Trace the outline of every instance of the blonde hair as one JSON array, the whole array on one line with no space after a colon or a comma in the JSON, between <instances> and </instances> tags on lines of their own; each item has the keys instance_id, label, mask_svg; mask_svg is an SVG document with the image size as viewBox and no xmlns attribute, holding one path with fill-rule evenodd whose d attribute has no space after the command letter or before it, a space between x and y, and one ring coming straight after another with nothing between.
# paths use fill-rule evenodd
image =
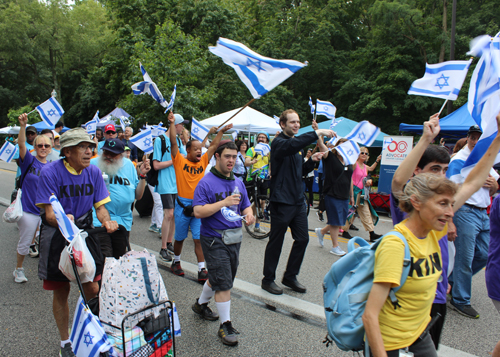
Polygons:
<instances>
[{"instance_id":1,"label":"blonde hair","mask_svg":"<svg viewBox=\"0 0 500 357\"><path fill-rule=\"evenodd\" d=\"M51 147L52 149L52 144L50 138L48 136L44 135L37 135L37 136L34 140L33 145L34 149L41 139L42 138L44 138L45 142L45 144L49 144Z\"/></svg>"},{"instance_id":2,"label":"blonde hair","mask_svg":"<svg viewBox=\"0 0 500 357\"><path fill-rule=\"evenodd\" d=\"M406 213L411 213L415 210L411 200L412 197L416 198L419 202L424 203L430 198L437 194L444 194L455 195L458 189L458 185L445 177L430 173L422 173L413 177L406 185L403 193L399 195L399 208Z\"/></svg>"}]
</instances>

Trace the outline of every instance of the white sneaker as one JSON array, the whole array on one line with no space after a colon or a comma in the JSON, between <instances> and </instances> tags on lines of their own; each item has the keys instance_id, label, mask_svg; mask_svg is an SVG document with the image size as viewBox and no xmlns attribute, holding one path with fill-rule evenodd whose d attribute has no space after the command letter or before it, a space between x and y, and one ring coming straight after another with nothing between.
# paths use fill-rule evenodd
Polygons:
<instances>
[{"instance_id":1,"label":"white sneaker","mask_svg":"<svg viewBox=\"0 0 500 357\"><path fill-rule=\"evenodd\" d=\"M315 231L316 235L317 233L318 241L321 247L324 247L324 237L322 233L321 232L321 228L316 228Z\"/></svg>"},{"instance_id":2,"label":"white sneaker","mask_svg":"<svg viewBox=\"0 0 500 357\"><path fill-rule=\"evenodd\" d=\"M264 233L263 230L259 227L261 226L257 227L254 226L254 233Z\"/></svg>"},{"instance_id":3,"label":"white sneaker","mask_svg":"<svg viewBox=\"0 0 500 357\"><path fill-rule=\"evenodd\" d=\"M330 251L331 254L338 256L343 256L347 253L341 249L340 246L336 246L338 247L333 247Z\"/></svg>"},{"instance_id":4,"label":"white sneaker","mask_svg":"<svg viewBox=\"0 0 500 357\"><path fill-rule=\"evenodd\" d=\"M14 278L16 283L23 283L28 281L28 280L25 275L24 270L24 268L17 268L13 273Z\"/></svg>"}]
</instances>

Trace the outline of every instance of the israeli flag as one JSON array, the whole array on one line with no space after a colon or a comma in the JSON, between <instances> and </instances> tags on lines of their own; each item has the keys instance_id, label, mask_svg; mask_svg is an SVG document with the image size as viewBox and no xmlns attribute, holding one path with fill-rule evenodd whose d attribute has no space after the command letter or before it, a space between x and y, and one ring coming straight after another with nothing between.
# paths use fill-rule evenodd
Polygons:
<instances>
[{"instance_id":1,"label":"israeli flag","mask_svg":"<svg viewBox=\"0 0 500 357\"><path fill-rule=\"evenodd\" d=\"M367 121L362 121L356 125L353 129L345 138L351 140L355 141L362 145L367 146L371 146L381 132L380 128L379 128Z\"/></svg>"},{"instance_id":2,"label":"israeli flag","mask_svg":"<svg viewBox=\"0 0 500 357\"><path fill-rule=\"evenodd\" d=\"M450 100L456 100L457 98L469 68L472 61L472 59L468 61L449 61L430 65L426 63L426 69L423 77L413 82L407 94L440 98Z\"/></svg>"},{"instance_id":3,"label":"israeli flag","mask_svg":"<svg viewBox=\"0 0 500 357\"><path fill-rule=\"evenodd\" d=\"M148 129L140 131L139 133L132 137L130 139L131 142L140 149L146 154L152 153L153 151L153 144L152 131L149 127Z\"/></svg>"},{"instance_id":4,"label":"israeli flag","mask_svg":"<svg viewBox=\"0 0 500 357\"><path fill-rule=\"evenodd\" d=\"M309 97L309 102L308 104L310 107L311 114L314 115L315 110L315 106L313 105L311 97Z\"/></svg>"},{"instance_id":5,"label":"israeli flag","mask_svg":"<svg viewBox=\"0 0 500 357\"><path fill-rule=\"evenodd\" d=\"M84 303L82 297L80 296L75 310L70 339L72 344L73 351L77 357L99 357L100 353L109 352L109 355L114 356L115 352L112 345L108 339L106 334L99 320Z\"/></svg>"},{"instance_id":6,"label":"israeli flag","mask_svg":"<svg viewBox=\"0 0 500 357\"><path fill-rule=\"evenodd\" d=\"M335 146L335 145L340 139L340 137L336 136L332 137L327 143L327 144Z\"/></svg>"},{"instance_id":7,"label":"israeli flag","mask_svg":"<svg viewBox=\"0 0 500 357\"><path fill-rule=\"evenodd\" d=\"M231 222L235 222L240 221L244 218L232 210L227 207L223 207L221 210L221 213L224 218L228 221Z\"/></svg>"},{"instance_id":8,"label":"israeli flag","mask_svg":"<svg viewBox=\"0 0 500 357\"><path fill-rule=\"evenodd\" d=\"M7 162L8 163L10 163L18 151L18 147L7 141L6 141L0 150L0 159Z\"/></svg>"},{"instance_id":9,"label":"israeli flag","mask_svg":"<svg viewBox=\"0 0 500 357\"><path fill-rule=\"evenodd\" d=\"M147 93L161 105L164 107L166 107L168 103L166 101L156 85L152 80L146 71L141 63L139 63L141 71L143 75L144 81L136 83L132 85L132 90L135 95L141 95Z\"/></svg>"},{"instance_id":10,"label":"israeli flag","mask_svg":"<svg viewBox=\"0 0 500 357\"><path fill-rule=\"evenodd\" d=\"M340 119L334 118L336 119L333 119L330 125L330 129L333 130L334 130L334 128L344 119L342 118L338 118Z\"/></svg>"},{"instance_id":11,"label":"israeli flag","mask_svg":"<svg viewBox=\"0 0 500 357\"><path fill-rule=\"evenodd\" d=\"M61 233L65 238L70 243L76 235L79 234L80 230L67 216L62 206L55 195L52 194L49 199L49 201L55 214L59 229Z\"/></svg>"},{"instance_id":12,"label":"israeli flag","mask_svg":"<svg viewBox=\"0 0 500 357\"><path fill-rule=\"evenodd\" d=\"M326 101L322 101L318 99L316 101L316 115L323 115L330 119L335 119L336 109L336 107L330 102Z\"/></svg>"},{"instance_id":13,"label":"israeli flag","mask_svg":"<svg viewBox=\"0 0 500 357\"><path fill-rule=\"evenodd\" d=\"M255 152L256 152L264 156L268 155L270 152L270 147L268 144L264 143L258 143L254 148Z\"/></svg>"},{"instance_id":14,"label":"israeli flag","mask_svg":"<svg viewBox=\"0 0 500 357\"><path fill-rule=\"evenodd\" d=\"M237 137L239 133L239 132L240 131L236 130L232 133L233 141L236 141Z\"/></svg>"},{"instance_id":15,"label":"israeli flag","mask_svg":"<svg viewBox=\"0 0 500 357\"><path fill-rule=\"evenodd\" d=\"M165 133L168 129L165 127L163 127L163 123L161 121L159 124L151 127L152 135L153 139L154 138L158 137Z\"/></svg>"},{"instance_id":16,"label":"israeli flag","mask_svg":"<svg viewBox=\"0 0 500 357\"><path fill-rule=\"evenodd\" d=\"M173 107L176 95L176 85L174 85L174 89L172 94L171 97L170 101L167 106L165 112L165 113L169 111L169 110L173 110Z\"/></svg>"},{"instance_id":17,"label":"israeli flag","mask_svg":"<svg viewBox=\"0 0 500 357\"><path fill-rule=\"evenodd\" d=\"M307 62L303 63L293 60L278 60L263 56L253 51L241 43L220 37L215 47L209 47L209 51L222 58L223 61L234 69L239 77L249 90L254 98L257 99L268 92L288 78L296 72L306 66Z\"/></svg>"},{"instance_id":18,"label":"israeli flag","mask_svg":"<svg viewBox=\"0 0 500 357\"><path fill-rule=\"evenodd\" d=\"M203 141L208 134L209 133L209 129L202 124L193 117L192 119L191 128L191 136L195 139L201 142Z\"/></svg>"},{"instance_id":19,"label":"israeli flag","mask_svg":"<svg viewBox=\"0 0 500 357\"><path fill-rule=\"evenodd\" d=\"M280 118L278 116L274 115L273 116L274 120L275 119L276 124L278 124L279 126Z\"/></svg>"},{"instance_id":20,"label":"israeli flag","mask_svg":"<svg viewBox=\"0 0 500 357\"><path fill-rule=\"evenodd\" d=\"M350 165L354 164L357 160L359 156L360 150L358 145L355 141L349 140L345 142L335 147L335 148L339 154L343 157L344 161L344 165Z\"/></svg>"},{"instance_id":21,"label":"israeli flag","mask_svg":"<svg viewBox=\"0 0 500 357\"><path fill-rule=\"evenodd\" d=\"M125 119L127 119L123 116L122 115L119 119L120 121L120 125L122 129L123 132L125 132L126 124L124 120Z\"/></svg>"},{"instance_id":22,"label":"israeli flag","mask_svg":"<svg viewBox=\"0 0 500 357\"><path fill-rule=\"evenodd\" d=\"M57 123L64 113L64 111L62 107L54 97L52 97L35 108L39 113L42 119L49 127L53 127Z\"/></svg>"},{"instance_id":23,"label":"israeli flag","mask_svg":"<svg viewBox=\"0 0 500 357\"><path fill-rule=\"evenodd\" d=\"M99 116L99 109L94 116L92 120L91 120L85 124L85 129L87 133L87 134L91 135L96 133L97 125L100 121Z\"/></svg>"}]
</instances>

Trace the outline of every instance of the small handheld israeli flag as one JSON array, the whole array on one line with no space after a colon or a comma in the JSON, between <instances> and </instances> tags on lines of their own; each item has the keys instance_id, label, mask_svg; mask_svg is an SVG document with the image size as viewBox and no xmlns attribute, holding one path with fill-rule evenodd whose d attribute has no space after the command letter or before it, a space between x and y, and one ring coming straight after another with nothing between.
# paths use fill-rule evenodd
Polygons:
<instances>
[{"instance_id":1,"label":"small handheld israeli flag","mask_svg":"<svg viewBox=\"0 0 500 357\"><path fill-rule=\"evenodd\" d=\"M273 118L275 119L276 124L280 125L279 124L280 122L280 118L278 116L274 115L273 114Z\"/></svg>"},{"instance_id":2,"label":"small handheld israeli flag","mask_svg":"<svg viewBox=\"0 0 500 357\"><path fill-rule=\"evenodd\" d=\"M336 109L336 107L330 102L326 101L322 101L318 99L316 101L316 115L323 115L330 119L335 119Z\"/></svg>"},{"instance_id":3,"label":"small handheld israeli flag","mask_svg":"<svg viewBox=\"0 0 500 357\"><path fill-rule=\"evenodd\" d=\"M335 147L335 148L339 154L343 157L344 161L344 165L350 165L354 164L357 160L359 156L360 150L358 145L355 141L349 140L345 142Z\"/></svg>"},{"instance_id":4,"label":"small handheld israeli flag","mask_svg":"<svg viewBox=\"0 0 500 357\"><path fill-rule=\"evenodd\" d=\"M132 90L135 95L141 95L147 93L161 105L164 107L166 107L168 103L166 101L156 85L152 80L146 71L141 63L139 63L141 71L143 75L144 81L136 83L132 85Z\"/></svg>"},{"instance_id":5,"label":"small handheld israeli flag","mask_svg":"<svg viewBox=\"0 0 500 357\"><path fill-rule=\"evenodd\" d=\"M125 132L126 124L124 120L125 119L127 119L123 116L122 115L119 119L120 121L120 125L122 129L123 132Z\"/></svg>"},{"instance_id":6,"label":"small handheld israeli flag","mask_svg":"<svg viewBox=\"0 0 500 357\"><path fill-rule=\"evenodd\" d=\"M338 141L341 138L337 136L335 136L329 140L327 144L335 146L335 145Z\"/></svg>"},{"instance_id":7,"label":"small handheld israeli flag","mask_svg":"<svg viewBox=\"0 0 500 357\"><path fill-rule=\"evenodd\" d=\"M367 121L362 121L355 126L352 130L345 138L351 140L355 141L365 146L371 146L376 139L380 132L380 128L379 128Z\"/></svg>"},{"instance_id":8,"label":"small handheld israeli flag","mask_svg":"<svg viewBox=\"0 0 500 357\"><path fill-rule=\"evenodd\" d=\"M99 109L94 116L92 120L91 120L85 124L85 129L88 135L96 133L97 125L99 122Z\"/></svg>"},{"instance_id":9,"label":"small handheld israeli flag","mask_svg":"<svg viewBox=\"0 0 500 357\"><path fill-rule=\"evenodd\" d=\"M152 131L149 127L148 129L140 131L139 133L132 137L130 139L131 142L140 149L146 154L152 153L153 151L153 144Z\"/></svg>"},{"instance_id":10,"label":"small handheld israeli flag","mask_svg":"<svg viewBox=\"0 0 500 357\"><path fill-rule=\"evenodd\" d=\"M67 216L62 206L55 195L50 195L49 201L55 214L59 229L61 233L65 238L70 243L76 235L79 234L80 230Z\"/></svg>"},{"instance_id":11,"label":"small handheld israeli flag","mask_svg":"<svg viewBox=\"0 0 500 357\"><path fill-rule=\"evenodd\" d=\"M334 119L333 119L330 125L330 129L333 130L334 130L334 128L344 119L342 118L336 118Z\"/></svg>"},{"instance_id":12,"label":"small handheld israeli flag","mask_svg":"<svg viewBox=\"0 0 500 357\"><path fill-rule=\"evenodd\" d=\"M472 59L468 61L449 61L430 65L426 63L426 69L423 77L413 82L407 94L440 98L450 100L456 100L466 76L468 70L472 61Z\"/></svg>"},{"instance_id":13,"label":"small handheld israeli flag","mask_svg":"<svg viewBox=\"0 0 500 357\"><path fill-rule=\"evenodd\" d=\"M193 117L192 119L191 128L191 136L195 139L201 142L203 141L208 134L209 133L209 129L202 124Z\"/></svg>"},{"instance_id":14,"label":"small handheld israeli flag","mask_svg":"<svg viewBox=\"0 0 500 357\"><path fill-rule=\"evenodd\" d=\"M296 72L306 66L307 62L303 63L293 60L278 60L263 56L253 51L241 43L220 37L215 47L209 47L209 51L223 59L224 63L232 67L242 81L247 87L256 100L277 86Z\"/></svg>"},{"instance_id":15,"label":"small handheld israeli flag","mask_svg":"<svg viewBox=\"0 0 500 357\"><path fill-rule=\"evenodd\" d=\"M174 85L174 89L172 94L171 97L170 101L167 106L165 112L165 113L169 111L169 110L173 110L173 107L176 95L176 85Z\"/></svg>"},{"instance_id":16,"label":"small handheld israeli flag","mask_svg":"<svg viewBox=\"0 0 500 357\"><path fill-rule=\"evenodd\" d=\"M42 119L49 127L53 127L57 123L64 113L64 111L62 107L54 97L52 97L35 108L39 113Z\"/></svg>"},{"instance_id":17,"label":"small handheld israeli flag","mask_svg":"<svg viewBox=\"0 0 500 357\"><path fill-rule=\"evenodd\" d=\"M232 133L233 141L236 141L237 137L239 133L239 132L240 131L236 130Z\"/></svg>"},{"instance_id":18,"label":"small handheld israeli flag","mask_svg":"<svg viewBox=\"0 0 500 357\"><path fill-rule=\"evenodd\" d=\"M221 213L226 220L230 222L235 222L239 221L243 219L244 218L232 210L227 207L222 207L221 212Z\"/></svg>"},{"instance_id":19,"label":"small handheld israeli flag","mask_svg":"<svg viewBox=\"0 0 500 357\"><path fill-rule=\"evenodd\" d=\"M310 107L311 114L314 115L315 110L315 106L313 105L311 97L309 97L309 102L308 104Z\"/></svg>"},{"instance_id":20,"label":"small handheld israeli flag","mask_svg":"<svg viewBox=\"0 0 500 357\"><path fill-rule=\"evenodd\" d=\"M163 124L161 121L159 124L151 127L152 135L153 139L154 138L158 137L165 133L168 129L162 126Z\"/></svg>"},{"instance_id":21,"label":"small handheld israeli flag","mask_svg":"<svg viewBox=\"0 0 500 357\"><path fill-rule=\"evenodd\" d=\"M0 159L7 162L8 163L10 163L17 152L18 148L10 142L6 141L0 150Z\"/></svg>"},{"instance_id":22,"label":"small handheld israeli flag","mask_svg":"<svg viewBox=\"0 0 500 357\"><path fill-rule=\"evenodd\" d=\"M269 154L270 152L270 147L268 144L264 143L258 143L255 147L254 149L255 151L263 156L265 156Z\"/></svg>"}]
</instances>

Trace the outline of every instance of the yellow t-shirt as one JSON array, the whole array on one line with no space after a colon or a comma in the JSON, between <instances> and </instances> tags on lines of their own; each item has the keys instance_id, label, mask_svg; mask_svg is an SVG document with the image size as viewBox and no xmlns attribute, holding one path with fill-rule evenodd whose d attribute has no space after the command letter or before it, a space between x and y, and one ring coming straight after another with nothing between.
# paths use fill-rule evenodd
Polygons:
<instances>
[{"instance_id":1,"label":"yellow t-shirt","mask_svg":"<svg viewBox=\"0 0 500 357\"><path fill-rule=\"evenodd\" d=\"M178 152L176 156L173 159L173 164L175 171L178 195L180 197L188 199L193 199L195 189L200 180L204 177L204 172L209 162L207 154L202 155L200 161L196 163L190 161Z\"/></svg>"},{"instance_id":2,"label":"yellow t-shirt","mask_svg":"<svg viewBox=\"0 0 500 357\"><path fill-rule=\"evenodd\" d=\"M387 299L379 315L379 323L385 349L389 351L407 347L413 344L425 329L430 320L430 310L435 297L437 283L442 271L441 253L438 241L447 233L448 224L443 231L432 231L423 239L417 238L405 225L408 220L404 220L393 228L406 238L410 249L411 265L408 277L404 285L396 294L398 301L401 306L395 309L389 297ZM374 283L392 283L393 287L399 286L403 267L404 253L404 243L397 236L387 236L381 242L375 254Z\"/></svg>"},{"instance_id":3,"label":"yellow t-shirt","mask_svg":"<svg viewBox=\"0 0 500 357\"><path fill-rule=\"evenodd\" d=\"M269 164L269 155L265 156L259 155L256 163L252 165L250 170L248 171L250 175L249 176L255 173L256 172L265 166ZM246 153L246 157L248 157L252 160L254 159L257 154L255 151L254 147L248 149ZM248 177L248 180L252 178Z\"/></svg>"}]
</instances>

